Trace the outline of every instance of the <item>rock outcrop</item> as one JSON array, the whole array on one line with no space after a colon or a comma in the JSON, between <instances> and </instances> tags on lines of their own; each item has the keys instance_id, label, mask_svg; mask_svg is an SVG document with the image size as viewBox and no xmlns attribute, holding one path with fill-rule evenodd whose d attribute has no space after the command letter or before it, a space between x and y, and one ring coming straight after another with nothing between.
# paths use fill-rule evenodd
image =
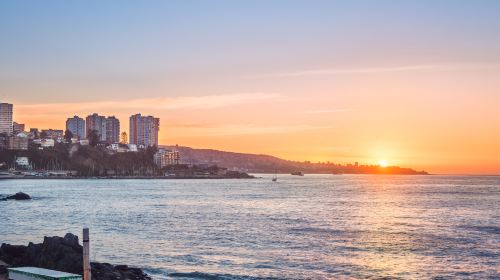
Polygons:
<instances>
[{"instance_id":1,"label":"rock outcrop","mask_svg":"<svg viewBox=\"0 0 500 280\"><path fill-rule=\"evenodd\" d=\"M83 274L83 247L79 244L78 237L68 232L64 237L45 237L43 243L39 244L29 243L28 246L16 245L2 244L0 248L0 260L8 264L13 267L28 266L32 266L78 274ZM152 279L140 269L129 267L125 265L114 266L106 263L91 263L92 279L99 280L124 279L137 280L147 280Z\"/></svg>"},{"instance_id":2,"label":"rock outcrop","mask_svg":"<svg viewBox=\"0 0 500 280\"><path fill-rule=\"evenodd\" d=\"M152 279L148 275L144 273L141 269L137 268L128 267L127 265L120 265L114 266L110 264L106 263L96 263L92 262L91 265L92 279L112 280L113 279L128 279L135 280Z\"/></svg>"},{"instance_id":3,"label":"rock outcrop","mask_svg":"<svg viewBox=\"0 0 500 280\"><path fill-rule=\"evenodd\" d=\"M0 280L8 280L8 277L7 264L1 261L0 262Z\"/></svg>"},{"instance_id":4,"label":"rock outcrop","mask_svg":"<svg viewBox=\"0 0 500 280\"><path fill-rule=\"evenodd\" d=\"M2 199L3 200L30 200L31 198L28 194L21 192L19 192L13 195L9 196L8 196Z\"/></svg>"}]
</instances>

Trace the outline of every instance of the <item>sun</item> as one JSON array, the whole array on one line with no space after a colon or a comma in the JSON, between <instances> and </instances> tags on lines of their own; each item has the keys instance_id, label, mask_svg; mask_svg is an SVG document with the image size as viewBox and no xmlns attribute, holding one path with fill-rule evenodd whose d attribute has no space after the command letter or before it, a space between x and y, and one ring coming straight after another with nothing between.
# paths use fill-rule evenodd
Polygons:
<instances>
[{"instance_id":1,"label":"sun","mask_svg":"<svg viewBox=\"0 0 500 280\"><path fill-rule=\"evenodd\" d=\"M380 167L387 167L388 165L388 164L387 160L380 160L378 163Z\"/></svg>"}]
</instances>

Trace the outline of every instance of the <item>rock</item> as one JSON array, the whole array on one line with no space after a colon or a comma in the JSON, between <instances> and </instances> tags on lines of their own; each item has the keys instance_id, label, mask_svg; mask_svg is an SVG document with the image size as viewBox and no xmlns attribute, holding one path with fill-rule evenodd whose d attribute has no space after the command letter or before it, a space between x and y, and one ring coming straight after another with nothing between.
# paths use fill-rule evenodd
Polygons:
<instances>
[{"instance_id":1,"label":"rock","mask_svg":"<svg viewBox=\"0 0 500 280\"><path fill-rule=\"evenodd\" d=\"M152 279L141 270L142 269L128 267L127 265L120 265L114 266L108 263L97 263L91 262L92 279L109 280L116 279L139 280L149 280Z\"/></svg>"},{"instance_id":2,"label":"rock","mask_svg":"<svg viewBox=\"0 0 500 280\"><path fill-rule=\"evenodd\" d=\"M26 246L18 245L2 244L0 247L0 260L13 265L17 265L19 266L23 264L23 261L26 250Z\"/></svg>"},{"instance_id":3,"label":"rock","mask_svg":"<svg viewBox=\"0 0 500 280\"><path fill-rule=\"evenodd\" d=\"M31 198L28 194L21 192L19 192L14 195L5 197L5 200L30 200Z\"/></svg>"},{"instance_id":4,"label":"rock","mask_svg":"<svg viewBox=\"0 0 500 280\"><path fill-rule=\"evenodd\" d=\"M7 263L0 261L0 280L8 280L8 272L7 268L10 266Z\"/></svg>"},{"instance_id":5,"label":"rock","mask_svg":"<svg viewBox=\"0 0 500 280\"><path fill-rule=\"evenodd\" d=\"M8 274L7 267L2 265L0 265L0 280L8 280Z\"/></svg>"},{"instance_id":6,"label":"rock","mask_svg":"<svg viewBox=\"0 0 500 280\"><path fill-rule=\"evenodd\" d=\"M43 243L39 244L29 243L28 246L2 244L0 247L0 260L10 264L14 267L23 266L32 266L78 274L83 274L83 247L79 244L78 237L69 233L62 237L45 237ZM91 266L92 280L99 280L123 279L138 280L150 280L151 278L138 268L132 268L126 265L119 265L115 266L107 263L98 263L92 262Z\"/></svg>"}]
</instances>

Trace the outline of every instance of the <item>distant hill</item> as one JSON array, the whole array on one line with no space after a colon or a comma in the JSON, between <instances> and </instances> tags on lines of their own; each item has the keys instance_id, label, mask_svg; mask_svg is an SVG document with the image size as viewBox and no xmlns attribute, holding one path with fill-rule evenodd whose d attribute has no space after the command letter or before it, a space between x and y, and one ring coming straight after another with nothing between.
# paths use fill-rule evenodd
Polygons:
<instances>
[{"instance_id":1,"label":"distant hill","mask_svg":"<svg viewBox=\"0 0 500 280\"><path fill-rule=\"evenodd\" d=\"M382 168L378 166L372 166L362 165L358 166L352 165L343 165L331 163L321 163L301 162L291 161L268 155L229 152L210 149L197 149L181 146L160 146L163 148L179 151L181 156L181 162L186 164L207 165L215 165L233 170L252 173L290 173L296 171L300 171L306 173L321 173L354 174L428 174L424 171L417 171L408 168L392 167L388 167Z\"/></svg>"}]
</instances>

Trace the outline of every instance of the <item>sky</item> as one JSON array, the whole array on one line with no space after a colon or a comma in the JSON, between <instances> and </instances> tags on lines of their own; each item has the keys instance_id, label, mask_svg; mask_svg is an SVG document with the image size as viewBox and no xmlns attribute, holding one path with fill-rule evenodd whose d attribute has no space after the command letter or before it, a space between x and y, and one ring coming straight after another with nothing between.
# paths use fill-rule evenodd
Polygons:
<instances>
[{"instance_id":1,"label":"sky","mask_svg":"<svg viewBox=\"0 0 500 280\"><path fill-rule=\"evenodd\" d=\"M83 117L94 112L119 117L124 131L128 132L128 116L137 113L161 117L160 144L177 144L191 147L274 155L285 159L373 164L385 159L389 164L448 174L500 174L500 1L421 0L417 1L308 0L200 1L191 0L173 1L33 1L0 1L0 102L14 103L14 119L28 127L64 129L66 118L76 115Z\"/></svg>"}]
</instances>

